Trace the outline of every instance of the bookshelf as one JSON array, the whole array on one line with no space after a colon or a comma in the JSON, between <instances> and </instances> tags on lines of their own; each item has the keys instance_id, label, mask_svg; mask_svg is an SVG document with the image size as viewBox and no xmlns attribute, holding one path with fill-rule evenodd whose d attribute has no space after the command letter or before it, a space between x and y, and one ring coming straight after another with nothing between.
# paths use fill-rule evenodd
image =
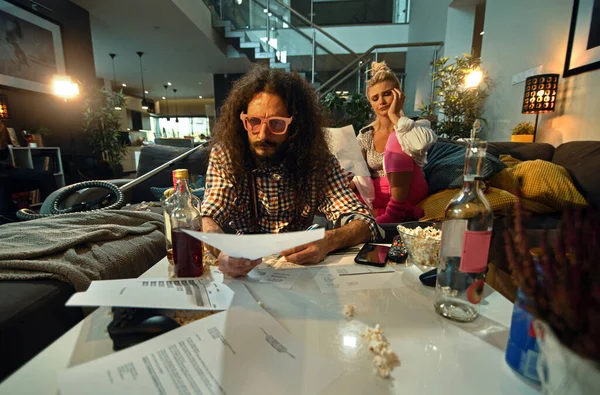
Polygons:
<instances>
[{"instance_id":1,"label":"bookshelf","mask_svg":"<svg viewBox=\"0 0 600 395\"><path fill-rule=\"evenodd\" d=\"M65 186L65 180L63 168L60 148L56 147L17 147L9 146L10 157L13 165L19 168L28 168L51 171L55 177L58 188Z\"/></svg>"}]
</instances>

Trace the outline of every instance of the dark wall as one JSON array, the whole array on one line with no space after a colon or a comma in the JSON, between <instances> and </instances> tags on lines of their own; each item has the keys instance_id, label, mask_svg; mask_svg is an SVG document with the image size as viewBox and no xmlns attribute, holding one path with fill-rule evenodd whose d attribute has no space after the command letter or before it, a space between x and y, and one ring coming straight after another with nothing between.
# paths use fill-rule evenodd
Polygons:
<instances>
[{"instance_id":1,"label":"dark wall","mask_svg":"<svg viewBox=\"0 0 600 395\"><path fill-rule=\"evenodd\" d=\"M7 96L11 118L6 121L7 126L12 127L20 134L21 128L34 129L44 126L49 129L52 134L44 137L44 145L49 146L59 146L64 156L75 152L80 155L85 154L91 154L91 149L85 137L81 133L82 121L82 102L80 97L66 102L53 95L0 86L0 93ZM90 21L88 11L67 0L36 0L53 11L51 12L40 7L38 12L32 11L31 2L24 0L9 0L10 2L53 22L61 26L65 62L67 75L86 84L96 84Z\"/></svg>"},{"instance_id":2,"label":"dark wall","mask_svg":"<svg viewBox=\"0 0 600 395\"><path fill-rule=\"evenodd\" d=\"M214 74L213 77L214 90L215 106L216 115L218 116L220 112L220 108L229 93L231 89L232 84L237 80L243 76L243 74Z\"/></svg>"}]
</instances>

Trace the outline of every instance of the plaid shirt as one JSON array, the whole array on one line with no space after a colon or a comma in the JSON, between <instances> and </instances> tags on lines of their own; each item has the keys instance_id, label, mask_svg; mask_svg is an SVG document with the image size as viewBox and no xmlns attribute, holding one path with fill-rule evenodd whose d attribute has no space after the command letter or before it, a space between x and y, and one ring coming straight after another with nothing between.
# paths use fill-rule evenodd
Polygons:
<instances>
[{"instance_id":1,"label":"plaid shirt","mask_svg":"<svg viewBox=\"0 0 600 395\"><path fill-rule=\"evenodd\" d=\"M322 213L331 221L336 224L358 219L367 223L371 232L371 239L375 240L378 235L378 226L368 210L348 187L348 181L336 158L332 156L328 168L326 193L320 198L313 196L303 209L300 217L296 216L295 197L293 186L283 166L263 168L253 170L255 180L258 216L258 229L252 229L252 200L247 178L239 189L234 186L230 156L218 145L212 148L207 171L205 196L202 205L202 215L210 217L222 227L230 224L237 230L247 233L276 233L303 230L312 224L314 215L318 211Z\"/></svg>"}]
</instances>

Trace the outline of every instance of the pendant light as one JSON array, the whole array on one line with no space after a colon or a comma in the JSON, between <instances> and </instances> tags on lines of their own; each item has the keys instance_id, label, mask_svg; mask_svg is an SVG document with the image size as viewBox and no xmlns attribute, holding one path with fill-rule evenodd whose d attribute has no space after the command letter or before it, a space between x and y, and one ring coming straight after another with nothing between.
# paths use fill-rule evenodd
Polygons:
<instances>
[{"instance_id":1,"label":"pendant light","mask_svg":"<svg viewBox=\"0 0 600 395\"><path fill-rule=\"evenodd\" d=\"M144 78L143 74L143 70L142 57L144 53L139 51L137 53L138 57L139 55L140 64L141 78L142 86L143 98L141 102L141 105L142 109L147 110L150 104L148 100L146 99L145 94Z\"/></svg>"},{"instance_id":2,"label":"pendant light","mask_svg":"<svg viewBox=\"0 0 600 395\"><path fill-rule=\"evenodd\" d=\"M168 85L166 84L164 85L165 91L166 109L167 116L166 119L168 121L170 121L169 112L168 95ZM161 112L162 114L162 111Z\"/></svg>"},{"instance_id":3,"label":"pendant light","mask_svg":"<svg viewBox=\"0 0 600 395\"><path fill-rule=\"evenodd\" d=\"M109 53L110 58L111 56L112 62L113 74L112 89L113 93L116 89L116 77L115 66L115 62L114 58L117 56L113 53ZM119 111L122 109L120 105L117 102L115 97L113 97L114 109Z\"/></svg>"},{"instance_id":4,"label":"pendant light","mask_svg":"<svg viewBox=\"0 0 600 395\"><path fill-rule=\"evenodd\" d=\"M176 95L177 89L173 88L175 104L176 119L175 122L177 123L179 122L178 117L178 106L177 99Z\"/></svg>"}]
</instances>

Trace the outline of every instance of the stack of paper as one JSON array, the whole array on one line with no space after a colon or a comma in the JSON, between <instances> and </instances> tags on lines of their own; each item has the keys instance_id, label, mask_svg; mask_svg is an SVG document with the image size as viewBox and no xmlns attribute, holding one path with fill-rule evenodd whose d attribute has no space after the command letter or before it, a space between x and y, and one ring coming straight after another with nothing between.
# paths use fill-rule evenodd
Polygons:
<instances>
[{"instance_id":1,"label":"stack of paper","mask_svg":"<svg viewBox=\"0 0 600 395\"><path fill-rule=\"evenodd\" d=\"M236 305L227 311L199 320L138 345L91 362L76 366L61 373L59 377L60 390L62 395L81 394L84 387L86 394L208 394L223 395L252 394L318 394L343 372L343 367L338 363L309 348L293 337L254 301L254 307L248 308ZM242 285L236 287L236 295L247 302L254 299Z\"/></svg>"},{"instance_id":2,"label":"stack of paper","mask_svg":"<svg viewBox=\"0 0 600 395\"><path fill-rule=\"evenodd\" d=\"M191 278L184 278L168 279L164 278L150 279L134 279L93 281L87 291L75 293L67 302L66 306L111 306L149 308L177 309L186 310L225 310L230 306L234 293L230 288L219 282L212 282Z\"/></svg>"}]
</instances>

